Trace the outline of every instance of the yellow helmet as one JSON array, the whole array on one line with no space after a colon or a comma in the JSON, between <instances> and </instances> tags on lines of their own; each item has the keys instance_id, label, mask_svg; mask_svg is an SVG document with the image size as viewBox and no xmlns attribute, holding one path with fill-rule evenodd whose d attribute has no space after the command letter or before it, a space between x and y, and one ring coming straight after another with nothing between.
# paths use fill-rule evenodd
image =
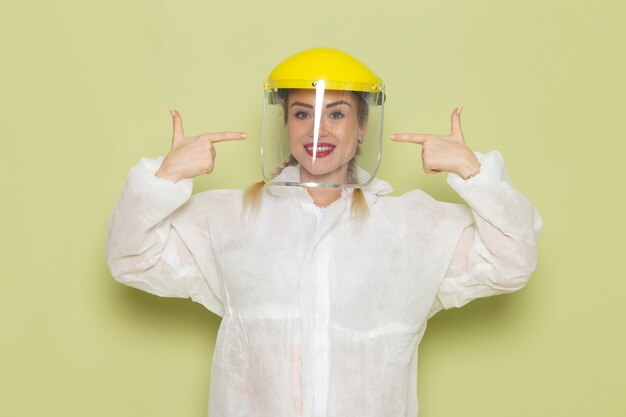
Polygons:
<instances>
[{"instance_id":1,"label":"yellow helmet","mask_svg":"<svg viewBox=\"0 0 626 417\"><path fill-rule=\"evenodd\" d=\"M372 93L375 98L372 102L377 103L382 102L383 80L364 64L347 53L331 48L313 48L298 53L288 58L275 67L264 84L265 92L281 89L315 89L318 81L324 80L327 90L344 90L368 93Z\"/></svg>"},{"instance_id":2,"label":"yellow helmet","mask_svg":"<svg viewBox=\"0 0 626 417\"><path fill-rule=\"evenodd\" d=\"M379 167L382 147L382 129L385 95L382 79L361 62L348 54L332 48L315 48L300 52L288 58L275 67L264 84L265 95L261 144L261 166L264 179L268 184L313 187L336 187L347 188L364 187L372 181ZM297 97L292 103L290 97Z\"/></svg>"}]
</instances>

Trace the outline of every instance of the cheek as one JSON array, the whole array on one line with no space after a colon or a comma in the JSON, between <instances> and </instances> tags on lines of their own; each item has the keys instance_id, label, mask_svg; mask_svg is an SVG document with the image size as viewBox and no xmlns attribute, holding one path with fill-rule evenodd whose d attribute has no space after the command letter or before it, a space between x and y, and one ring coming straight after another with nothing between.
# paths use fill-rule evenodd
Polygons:
<instances>
[{"instance_id":1,"label":"cheek","mask_svg":"<svg viewBox=\"0 0 626 417\"><path fill-rule=\"evenodd\" d=\"M341 136L342 140L345 144L354 145L356 148L358 138L360 133L360 130L357 124L351 123L344 126L341 130Z\"/></svg>"},{"instance_id":2,"label":"cheek","mask_svg":"<svg viewBox=\"0 0 626 417\"><path fill-rule=\"evenodd\" d=\"M287 134L287 139L290 150L292 154L293 154L301 150L300 141L301 143L302 130L297 127L291 126L288 125L286 130Z\"/></svg>"},{"instance_id":3,"label":"cheek","mask_svg":"<svg viewBox=\"0 0 626 417\"><path fill-rule=\"evenodd\" d=\"M287 123L287 133L289 141L297 141L302 138L302 136L306 135L308 131L308 127L305 123L301 123L296 122L292 123Z\"/></svg>"}]
</instances>

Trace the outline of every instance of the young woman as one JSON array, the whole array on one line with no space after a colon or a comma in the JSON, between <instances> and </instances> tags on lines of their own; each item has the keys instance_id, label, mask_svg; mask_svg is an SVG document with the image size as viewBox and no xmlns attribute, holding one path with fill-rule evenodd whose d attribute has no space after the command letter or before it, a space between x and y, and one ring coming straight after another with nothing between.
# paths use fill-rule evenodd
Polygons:
<instances>
[{"instance_id":1,"label":"young woman","mask_svg":"<svg viewBox=\"0 0 626 417\"><path fill-rule=\"evenodd\" d=\"M189 138L185 136L180 115L172 110L174 130L171 152L164 158L144 159L132 171L112 216L106 243L108 262L113 275L122 283L162 296L189 297L223 317L213 358L209 416L214 417L251 416L284 417L291 416L384 417L417 415L417 347L425 331L427 319L442 308L459 307L476 298L514 291L522 287L536 267L536 237L542 221L531 203L510 185L500 153L477 154L465 145L460 123L460 108L452 111L452 132L445 136L397 133L391 139L421 144L425 172L448 172L448 182L470 207L440 202L417 190L395 197L385 197L392 187L374 176L380 156L380 125L385 97L381 79L349 55L328 48L300 52L277 67L266 84L266 107L263 140L263 167L265 180L245 190L214 190L191 196L192 178L213 171L215 142L245 139L241 132L210 133Z\"/></svg>"}]
</instances>

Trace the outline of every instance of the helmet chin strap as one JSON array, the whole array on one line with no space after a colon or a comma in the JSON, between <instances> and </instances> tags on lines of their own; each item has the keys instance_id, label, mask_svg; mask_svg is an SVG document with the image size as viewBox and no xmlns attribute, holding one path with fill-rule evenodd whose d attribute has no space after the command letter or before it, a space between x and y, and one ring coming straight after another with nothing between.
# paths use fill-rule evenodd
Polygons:
<instances>
[{"instance_id":1,"label":"helmet chin strap","mask_svg":"<svg viewBox=\"0 0 626 417\"><path fill-rule=\"evenodd\" d=\"M325 80L320 80L315 83L316 91L315 107L314 124L313 151L312 162L314 163L316 159L317 147L319 136L319 132L321 117L325 88Z\"/></svg>"}]
</instances>

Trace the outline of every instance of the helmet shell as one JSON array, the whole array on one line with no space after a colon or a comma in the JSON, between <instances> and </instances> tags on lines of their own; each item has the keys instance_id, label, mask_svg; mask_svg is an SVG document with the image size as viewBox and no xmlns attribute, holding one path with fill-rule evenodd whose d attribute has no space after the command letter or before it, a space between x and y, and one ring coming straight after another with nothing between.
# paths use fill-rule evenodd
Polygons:
<instances>
[{"instance_id":1,"label":"helmet shell","mask_svg":"<svg viewBox=\"0 0 626 417\"><path fill-rule=\"evenodd\" d=\"M333 90L346 90L370 93L377 93L383 91L383 80L364 64L347 53L331 48L312 48L293 55L282 62L270 73L267 81L264 85L265 90L284 89L315 89L316 83L320 80L325 80L326 89Z\"/></svg>"}]
</instances>

